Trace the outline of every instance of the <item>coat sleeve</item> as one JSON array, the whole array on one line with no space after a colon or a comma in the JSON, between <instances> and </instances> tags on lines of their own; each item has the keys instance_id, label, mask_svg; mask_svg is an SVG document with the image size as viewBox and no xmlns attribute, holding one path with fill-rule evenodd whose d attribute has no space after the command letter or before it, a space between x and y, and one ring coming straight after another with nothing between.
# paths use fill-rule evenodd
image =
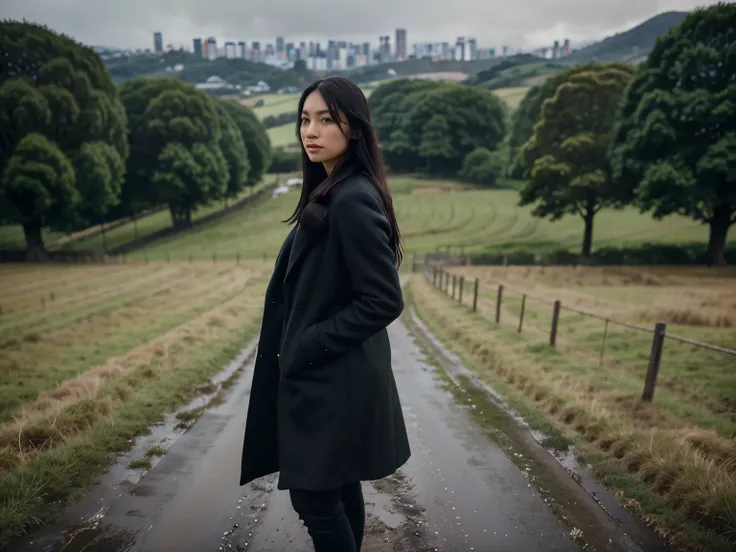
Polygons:
<instances>
[{"instance_id":1,"label":"coat sleeve","mask_svg":"<svg viewBox=\"0 0 736 552\"><path fill-rule=\"evenodd\" d=\"M330 232L337 234L349 275L350 283L354 298L347 306L330 318L309 327L302 334L301 342L306 358L312 362L324 360L344 354L387 326L403 312L403 298L398 272L394 263L395 255L390 241L391 229L378 198L366 190L351 190L334 202L330 208Z\"/></svg>"}]
</instances>

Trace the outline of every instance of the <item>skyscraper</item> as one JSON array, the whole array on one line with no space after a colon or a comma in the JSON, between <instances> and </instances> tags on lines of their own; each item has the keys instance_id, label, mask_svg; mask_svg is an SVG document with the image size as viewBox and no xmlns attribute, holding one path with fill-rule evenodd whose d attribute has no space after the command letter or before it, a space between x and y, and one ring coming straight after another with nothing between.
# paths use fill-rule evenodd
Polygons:
<instances>
[{"instance_id":1,"label":"skyscraper","mask_svg":"<svg viewBox=\"0 0 736 552\"><path fill-rule=\"evenodd\" d=\"M199 58L203 58L203 48L202 39L200 38L195 38L193 41L194 55Z\"/></svg>"},{"instance_id":2,"label":"skyscraper","mask_svg":"<svg viewBox=\"0 0 736 552\"><path fill-rule=\"evenodd\" d=\"M406 29L401 29L396 29L396 48L395 59L398 61L402 61L407 59L406 34Z\"/></svg>"},{"instance_id":3,"label":"skyscraper","mask_svg":"<svg viewBox=\"0 0 736 552\"><path fill-rule=\"evenodd\" d=\"M218 58L217 42L215 37L209 37L207 40L207 52L209 60L214 60Z\"/></svg>"},{"instance_id":4,"label":"skyscraper","mask_svg":"<svg viewBox=\"0 0 736 552\"><path fill-rule=\"evenodd\" d=\"M154 35L154 49L155 53L159 54L163 53L163 42L162 33L160 32L155 32Z\"/></svg>"},{"instance_id":5,"label":"skyscraper","mask_svg":"<svg viewBox=\"0 0 736 552\"><path fill-rule=\"evenodd\" d=\"M475 38L470 38L468 41L467 55L467 59L471 60L475 60L477 56L477 42Z\"/></svg>"}]
</instances>

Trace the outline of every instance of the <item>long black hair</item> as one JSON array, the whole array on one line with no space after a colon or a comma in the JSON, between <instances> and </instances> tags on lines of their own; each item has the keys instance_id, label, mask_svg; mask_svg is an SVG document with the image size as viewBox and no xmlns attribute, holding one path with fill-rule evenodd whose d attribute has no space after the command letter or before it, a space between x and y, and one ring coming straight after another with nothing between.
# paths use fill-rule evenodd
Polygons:
<instances>
[{"instance_id":1,"label":"long black hair","mask_svg":"<svg viewBox=\"0 0 736 552\"><path fill-rule=\"evenodd\" d=\"M382 157L373 125L367 100L361 89L347 78L331 76L316 81L303 91L298 105L296 133L301 146L303 175L303 181L301 195L294 212L285 222L292 224L300 219L304 210L310 202L322 200L339 184L353 174L364 174L373 182L380 194L391 229L391 239L396 258L397 267L401 264L403 253L400 233L386 176ZM301 115L306 98L316 89L321 94L328 107L332 119L337 123L346 122L349 128L350 138L346 152L338 164L329 176L321 163L311 162L301 141L300 125Z\"/></svg>"}]
</instances>

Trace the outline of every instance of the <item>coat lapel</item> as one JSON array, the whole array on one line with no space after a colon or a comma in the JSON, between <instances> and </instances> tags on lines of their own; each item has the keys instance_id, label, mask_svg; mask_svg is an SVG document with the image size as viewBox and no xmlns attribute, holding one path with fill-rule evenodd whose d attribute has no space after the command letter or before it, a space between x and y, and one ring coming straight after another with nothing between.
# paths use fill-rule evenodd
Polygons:
<instances>
[{"instance_id":1,"label":"coat lapel","mask_svg":"<svg viewBox=\"0 0 736 552\"><path fill-rule=\"evenodd\" d=\"M313 242L312 235L298 224L296 228L296 232L288 260L284 282L285 283L290 280L291 275L295 273L295 269L299 264L309 250L310 246Z\"/></svg>"}]
</instances>

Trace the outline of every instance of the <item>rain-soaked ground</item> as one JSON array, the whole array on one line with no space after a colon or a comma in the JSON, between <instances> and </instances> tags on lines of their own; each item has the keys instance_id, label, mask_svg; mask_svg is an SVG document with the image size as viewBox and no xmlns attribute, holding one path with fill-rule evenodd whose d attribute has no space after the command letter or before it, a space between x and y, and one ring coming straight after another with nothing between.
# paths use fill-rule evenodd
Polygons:
<instances>
[{"instance_id":1,"label":"rain-soaked ground","mask_svg":"<svg viewBox=\"0 0 736 552\"><path fill-rule=\"evenodd\" d=\"M397 321L389 328L396 376L412 446L412 458L392 477L363 484L367 510L367 524L363 551L421 552L425 551L532 552L592 550L631 551L665 550L649 533L636 525L625 511L604 510L543 447L521 435L530 433L522 426L498 422L503 433L517 432L513 449L487 437L468 411L473 408L498 408L500 418L508 414L490 402L462 405L443 381L438 364L457 363L410 314L406 321ZM38 552L155 552L280 551L306 552L312 550L308 535L291 508L287 492L275 490L275 476L266 477L242 488L238 484L240 453L251 380L253 344L219 379L234 383L227 394L186 430L174 430L175 417L142 438L89 495L65 513L58 525L47 527L15 544L12 550ZM146 473L125 468L132 458L140 457L149 446L161 444L169 449ZM532 458L526 468L517 459Z\"/></svg>"}]
</instances>

